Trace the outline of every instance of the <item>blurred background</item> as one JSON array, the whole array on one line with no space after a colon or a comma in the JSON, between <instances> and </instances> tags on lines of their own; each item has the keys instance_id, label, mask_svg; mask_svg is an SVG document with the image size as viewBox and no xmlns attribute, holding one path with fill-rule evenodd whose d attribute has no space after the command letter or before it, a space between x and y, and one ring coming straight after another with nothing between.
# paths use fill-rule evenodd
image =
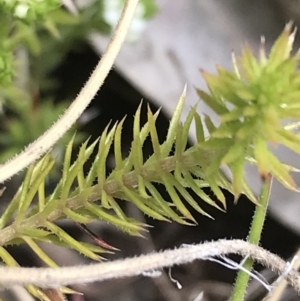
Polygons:
<instances>
[{"instance_id":1,"label":"blurred background","mask_svg":"<svg viewBox=\"0 0 300 301\"><path fill-rule=\"evenodd\" d=\"M296 26L300 20L300 1L266 0L225 0L143 0L125 44L122 49L114 68L96 97L76 126L78 143L90 135L95 140L110 121L119 121L127 114L123 132L124 154L128 153L132 137L132 126L133 116L142 99L155 110L162 106L162 112L157 123L160 139L164 139L172 112L186 83L188 90L183 120L191 107L199 100L195 92L195 87L205 89L204 82L200 75L199 68L214 72L216 64L231 68L231 52L238 54L245 43L249 44L254 52L258 51L261 36L265 36L268 50L288 21L293 20ZM59 32L39 27L34 33L39 36L40 48L36 53L19 46L17 55L22 76L19 80L20 87L28 89L22 104L15 102L20 95L2 91L3 100L1 125L3 132L0 139L3 162L9 156L21 149L52 123L77 94L106 48L110 33L117 22L124 0L70 1L62 0L66 14L53 17ZM135 277L126 279L73 287L77 291L82 292L85 296L73 295L68 298L74 301L84 300L129 301L208 301L227 300L237 272L211 262L196 262L192 264L174 268L158 278ZM126 202L123 206L128 215L152 225L146 239L131 237L102 222L91 224L90 228L102 238L122 251L105 257L113 259L179 246L184 243L193 243L221 238L246 238L255 205L243 197L234 206L232 196L227 194L227 212L223 213L211 208L199 199L201 206L216 219L209 219L193 211L199 225L191 227L170 223L157 222L144 216L134 207ZM269 214L264 229L261 246L287 259L291 258L300 245L300 200L298 195L287 191L275 182L272 194ZM44 244L45 249L59 265L68 265L90 262L73 251ZM41 265L25 247L10 250L23 266ZM247 301L261 300L267 291L254 280L249 287ZM66 230L78 239L89 241L88 237L66 220L62 224ZM279 147L276 152L285 160L296 165L300 158ZM249 167L247 176L254 191L259 192L259 181L255 170ZM8 202L19 182L15 178L2 198ZM258 266L256 267L270 283L274 280L274 274ZM282 300L300 300L290 289L283 295ZM70 135L57 146L57 157L61 155ZM214 115L200 102L198 109L200 113ZM108 170L114 167L114 159L112 155L107 163ZM190 132L190 145L195 140L195 132ZM13 293L5 292L11 300L17 297ZM151 154L151 147L146 146L145 153ZM182 289L178 289L174 279L180 282ZM300 176L294 175L300 186ZM28 131L24 132L24 122ZM237 261L241 258L231 257ZM49 190L52 184L49 180ZM57 170L58 178L60 166Z\"/></svg>"}]
</instances>

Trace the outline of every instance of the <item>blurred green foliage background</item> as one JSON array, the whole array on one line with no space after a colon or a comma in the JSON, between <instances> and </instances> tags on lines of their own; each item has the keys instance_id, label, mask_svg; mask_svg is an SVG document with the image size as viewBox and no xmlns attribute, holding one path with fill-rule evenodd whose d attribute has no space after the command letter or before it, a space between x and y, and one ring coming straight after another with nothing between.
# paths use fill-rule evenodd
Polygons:
<instances>
[{"instance_id":1,"label":"blurred green foliage background","mask_svg":"<svg viewBox=\"0 0 300 301\"><path fill-rule=\"evenodd\" d=\"M64 84L58 82L51 76L51 72L61 64L70 51L80 47L86 40L91 32L96 31L106 34L110 34L118 18L126 0L105 0L83 1L84 7L79 3L73 3L76 10L70 11L64 0L49 0L45 1L33 0L0 0L0 132L0 162L3 162L13 156L49 128L68 105L71 99L60 99L59 95L55 95L58 87ZM142 22L154 15L157 10L154 0L141 0L136 19ZM69 133L63 138L56 147L59 153L63 153L61 148L72 138ZM82 140L84 135L77 134L77 142ZM58 98L60 103L55 102Z\"/></svg>"}]
</instances>

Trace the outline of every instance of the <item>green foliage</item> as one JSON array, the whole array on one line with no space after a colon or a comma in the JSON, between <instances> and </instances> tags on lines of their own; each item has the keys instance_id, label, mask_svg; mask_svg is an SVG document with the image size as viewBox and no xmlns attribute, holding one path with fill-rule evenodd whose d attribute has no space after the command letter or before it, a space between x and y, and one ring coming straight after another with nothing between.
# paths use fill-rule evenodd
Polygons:
<instances>
[{"instance_id":1,"label":"green foliage","mask_svg":"<svg viewBox=\"0 0 300 301\"><path fill-rule=\"evenodd\" d=\"M75 162L71 163L71 155L73 147L74 137L70 141L66 149L61 180L50 194L46 193L45 186L46 179L54 164L54 159L48 154L35 164L28 168L24 181L0 219L0 245L4 247L13 244L26 243L44 263L53 267L57 265L38 247L38 242L46 242L74 249L93 260L100 260L98 253L108 252L111 248L106 244L101 242L96 245L80 242L69 235L60 227L54 223L61 219L69 219L77 223L86 224L94 220L101 220L107 222L129 234L141 236L148 226L126 216L117 200L121 200L134 203L143 213L157 220L168 221L174 220L179 223L188 225L196 223L186 204L199 212L209 216L193 198L192 192L201 197L204 201L213 206L220 209L216 203L201 188L211 186L212 191L225 203L224 197L219 187L232 191L232 184L219 172L215 173L213 177L206 177L201 166L204 157L207 162L214 158L202 151L196 145L187 149L187 138L193 119L198 124L200 118L196 111L196 107L192 108L186 121L181 125L180 118L184 105L184 94L178 104L170 124L166 139L163 143L159 143L155 123L158 113L153 114L148 107L148 122L141 128L140 121L141 105L137 111L134 119L133 138L131 152L126 158L122 158L121 137L123 121L105 129L99 140L88 145L88 140L82 144ZM108 152L113 147L116 164L114 169L108 176L106 170L106 163ZM143 145L147 138L151 140L153 147L153 155L148 158L143 157ZM166 201L159 192L155 183L159 183L165 186L171 201ZM84 172L84 164L96 150L95 158L88 172ZM9 256L5 252L1 256L6 263L10 265ZM197 126L199 137L205 136ZM253 195L249 194L249 198L255 199Z\"/></svg>"},{"instance_id":2,"label":"green foliage","mask_svg":"<svg viewBox=\"0 0 300 301\"><path fill-rule=\"evenodd\" d=\"M66 107L65 102L55 106L53 96L45 100L39 95L53 95L55 90L61 84L55 82L49 77L49 73L59 65L69 51L77 47L88 35L93 30L106 33L110 33L113 24L109 24L105 18L105 8L102 0L95 1L81 9L78 15L73 15L66 11L59 0L42 1L34 0L14 0L10 1L0 0L0 97L1 131L0 144L1 150L0 161L3 162L19 151L49 128ZM143 18L149 18L155 11L154 1L145 1L140 4L144 13ZM71 139L68 133L56 148L56 153L62 153L62 146ZM83 135L76 135L76 142L82 141ZM24 132L24 127L31 129ZM12 116L6 112L13 112ZM120 1L121 8L124 3Z\"/></svg>"},{"instance_id":3,"label":"green foliage","mask_svg":"<svg viewBox=\"0 0 300 301\"><path fill-rule=\"evenodd\" d=\"M300 75L298 70L299 54L291 55L293 35L289 24L273 46L270 55L266 56L262 45L258 60L246 46L240 57L234 60L234 72L217 67L217 76L202 72L210 92L199 90L199 96L221 119L217 127L207 115L203 119L197 112L197 105L191 108L185 122L180 122L185 100L185 91L181 97L175 110L164 143L159 143L156 122L159 112L153 113L148 106L146 125L141 125L141 104L134 117L133 138L129 155L124 158L122 152L122 129L124 121L106 127L99 139L89 144L89 138L81 146L76 161L71 161L76 136L64 138L69 141L65 151L61 178L51 193L46 190L46 183L56 161L49 153L33 165L28 168L23 182L0 218L0 256L6 265L13 266L19 265L4 247L25 242L47 266L57 267L56 263L39 247L38 242L45 242L60 246L71 248L96 261L103 259L98 255L114 249L88 230L86 225L94 220L102 220L131 235L142 236L149 226L127 216L122 210L121 201L131 202L145 214L154 219L165 221L174 221L187 225L196 224L191 209L210 217L194 199L195 194L209 205L221 210L227 209L222 189L230 190L237 200L242 192L254 203L259 203L244 179L244 165L249 162L257 166L262 179L273 176L289 189L298 190L290 174L295 168L283 163L270 151L268 144L282 144L299 154L299 135L293 132L299 125L299 116L297 100L299 96ZM80 16L71 16L60 8L59 1L0 1L0 73L0 101L2 106L14 112L14 116L1 122L6 131L0 137L1 146L14 145L1 155L7 157L38 136L52 123L63 109L63 105L54 107L51 100L39 104L30 86L42 87L50 84L36 79L43 78L60 61L74 43L93 29L109 32L114 24L105 19L105 2L97 1L82 10ZM63 230L56 222L62 219L69 219L93 238L95 244L80 242ZM149 18L157 9L153 1L141 1L143 18ZM112 149L115 159L115 167L109 175L106 169L107 157ZM49 300L46 294L37 287L31 286L27 290L42 300ZM188 148L188 136L192 125L196 128L197 142ZM152 143L153 153L149 158L144 157L143 146L147 139ZM225 164L232 170L233 184L228 180L219 169ZM16 69L28 60L45 62L42 67L27 66ZM215 197L222 203L221 208L203 188L210 188ZM158 185L164 186L169 198L165 199L158 190ZM32 73L34 83L23 81ZM17 54L20 49L26 53L25 58ZM23 127L35 129L24 134ZM91 168L86 172L86 163L89 159ZM208 129L209 135L205 137L204 126ZM65 293L72 292L66 288L60 288ZM49 33L56 39L49 41ZM118 4L123 5L124 1L120 0ZM61 24L70 26L60 28Z\"/></svg>"},{"instance_id":4,"label":"green foliage","mask_svg":"<svg viewBox=\"0 0 300 301\"><path fill-rule=\"evenodd\" d=\"M288 189L297 190L296 184L290 174L295 169L282 163L269 149L269 143L273 145L281 144L300 154L299 144L300 140L299 134L293 132L295 124L286 125L286 121L298 121L300 116L298 100L300 91L299 52L291 56L292 45L295 33L291 33L291 24L288 24L274 45L268 58L265 53L263 43L261 46L259 59L255 58L248 46L245 47L240 57L234 61L234 73L221 67L217 67L217 75L211 75L206 72L202 72L209 88L210 94L200 90L198 92L203 101L220 116L220 125L216 128L207 116L206 125L210 133L209 138L198 146L204 150L214 150L217 154L213 163L208 166L206 172L211 173L219 169L222 164L230 166L233 176L233 185L236 198L242 192L244 173L244 164L248 162L256 164L263 180L270 173Z\"/></svg>"},{"instance_id":5,"label":"green foliage","mask_svg":"<svg viewBox=\"0 0 300 301\"><path fill-rule=\"evenodd\" d=\"M42 46L43 42L40 38L40 32L42 28L49 28L49 31L57 23L53 17L52 13L56 11L60 6L60 1L56 0L52 1L0 1L0 20L1 25L0 36L0 94L1 116L1 154L0 159L2 162L21 150L26 145L35 139L47 129L62 111L66 108L66 104L61 104L54 107L53 100L41 101L40 97L40 93L46 91L40 89L43 81L42 77L35 78L33 68L36 62L30 58L36 57L42 53ZM50 72L48 68L45 72ZM24 128L29 129L24 132ZM65 138L69 140L71 136Z\"/></svg>"},{"instance_id":6,"label":"green foliage","mask_svg":"<svg viewBox=\"0 0 300 301\"><path fill-rule=\"evenodd\" d=\"M50 12L58 8L61 4L59 0L50 0L46 1L34 0L1 0L0 4L5 12L8 13L14 17L17 18L28 21L36 20L38 18L44 18Z\"/></svg>"},{"instance_id":7,"label":"green foliage","mask_svg":"<svg viewBox=\"0 0 300 301\"><path fill-rule=\"evenodd\" d=\"M36 32L39 25L45 26L47 23L52 21L48 14L53 11L59 8L61 4L59 0L42 1L34 0L21 1L19 0L0 0L0 23L1 27L0 34L0 83L1 85L10 83L16 67L15 60L13 54L20 45L26 43L30 50L37 54L39 51L40 46L38 40Z\"/></svg>"}]
</instances>

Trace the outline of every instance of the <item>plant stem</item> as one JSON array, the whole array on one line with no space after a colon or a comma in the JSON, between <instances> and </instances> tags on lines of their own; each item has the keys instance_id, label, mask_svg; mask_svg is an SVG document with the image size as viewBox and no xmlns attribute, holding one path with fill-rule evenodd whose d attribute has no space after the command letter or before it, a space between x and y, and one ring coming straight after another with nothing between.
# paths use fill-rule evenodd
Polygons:
<instances>
[{"instance_id":1,"label":"plant stem","mask_svg":"<svg viewBox=\"0 0 300 301\"><path fill-rule=\"evenodd\" d=\"M50 287L50 288L79 283L81 284L88 283L95 281L103 281L111 279L118 279L140 275L149 275L149 271L156 275L153 271L158 272L163 268L189 263L199 259L206 260L213 257L220 256L225 256L229 254L238 254L244 256L250 256L266 267L271 267L274 272L278 275L285 273L285 277L289 284L294 287L295 291L300 295L300 277L297 271L293 269L286 273L286 262L276 255L269 252L258 246L250 244L242 240L219 240L214 242L208 242L184 246L175 249L146 254L135 257L93 264L79 265L71 267L49 268L38 268L8 267L0 266L0 282L3 287L8 288L12 286L33 284L45 288Z\"/></svg>"},{"instance_id":2,"label":"plant stem","mask_svg":"<svg viewBox=\"0 0 300 301\"><path fill-rule=\"evenodd\" d=\"M24 151L12 159L3 164L0 164L0 184L34 162L46 152L63 136L78 119L94 97L101 86L112 67L128 32L132 20L139 0L127 0L124 7L123 11L117 26L106 51L99 62L88 81L70 106L60 118L54 123L52 127L48 130L35 141L26 147Z\"/></svg>"},{"instance_id":3,"label":"plant stem","mask_svg":"<svg viewBox=\"0 0 300 301\"><path fill-rule=\"evenodd\" d=\"M256 206L255 212L252 221L248 238L248 242L253 244L258 245L260 240L263 227L266 216L270 193L273 178L271 174L268 174L264 179L259 198L260 205ZM250 276L250 275L240 270L238 274L231 298L231 301L243 301L245 296L246 290ZM253 259L249 258L244 263L243 267L250 271L253 265Z\"/></svg>"}]
</instances>

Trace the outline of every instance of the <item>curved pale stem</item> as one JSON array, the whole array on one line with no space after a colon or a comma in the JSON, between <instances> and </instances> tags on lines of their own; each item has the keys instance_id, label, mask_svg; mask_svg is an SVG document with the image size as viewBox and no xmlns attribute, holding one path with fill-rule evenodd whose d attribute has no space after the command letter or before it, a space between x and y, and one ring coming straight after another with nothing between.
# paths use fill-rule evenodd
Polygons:
<instances>
[{"instance_id":1,"label":"curved pale stem","mask_svg":"<svg viewBox=\"0 0 300 301\"><path fill-rule=\"evenodd\" d=\"M227 255L231 253L238 254L242 256L249 256L261 264L270 268L278 274L283 276L294 288L300 295L300 275L294 270L286 271L286 263L276 255L269 252L260 247L241 240L221 240L213 242L207 242L194 245L180 246L182 247L173 250L169 250L116 261L70 267L54 268L30 268L8 267L0 267L0 284L7 288L16 285L22 285L33 284L42 287L56 287L78 283L86 283L111 279L115 279L140 275L159 274L159 269L192 262L197 259L205 260L217 256Z\"/></svg>"},{"instance_id":2,"label":"curved pale stem","mask_svg":"<svg viewBox=\"0 0 300 301\"><path fill-rule=\"evenodd\" d=\"M94 97L97 92L102 85L107 75L112 67L116 57L123 43L127 33L137 5L140 0L127 0L117 27L105 53L86 84L82 89L77 97L63 115L53 126L35 141L31 144L21 153L14 158L1 165L0 166L0 183L8 179L32 163L40 157L54 145L70 128L77 120Z\"/></svg>"}]
</instances>

